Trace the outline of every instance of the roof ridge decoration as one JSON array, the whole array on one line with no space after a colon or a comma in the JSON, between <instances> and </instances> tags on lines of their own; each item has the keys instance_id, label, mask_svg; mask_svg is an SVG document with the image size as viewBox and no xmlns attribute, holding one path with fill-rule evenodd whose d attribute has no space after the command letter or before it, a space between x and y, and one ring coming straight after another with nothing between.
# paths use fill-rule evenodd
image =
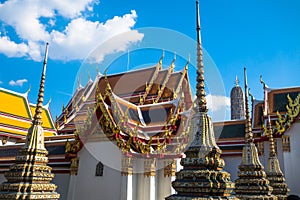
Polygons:
<instances>
[{"instance_id":1,"label":"roof ridge decoration","mask_svg":"<svg viewBox=\"0 0 300 200\"><path fill-rule=\"evenodd\" d=\"M263 80L262 77L262 75L260 75L260 82L263 86L264 96L264 109L263 113L264 111L263 115L266 116L267 116L268 110L268 90L269 88Z\"/></svg>"},{"instance_id":2,"label":"roof ridge decoration","mask_svg":"<svg viewBox=\"0 0 300 200\"><path fill-rule=\"evenodd\" d=\"M263 127L265 135L269 137L270 149L268 161L267 176L267 177L270 182L270 186L272 186L273 190L272 194L277 196L278 200L286 200L289 192L290 191L285 180L283 172L281 171L279 161L277 157L273 135L273 128L271 124L270 113L268 113L268 124L267 129L264 125Z\"/></svg>"},{"instance_id":3,"label":"roof ridge decoration","mask_svg":"<svg viewBox=\"0 0 300 200\"><path fill-rule=\"evenodd\" d=\"M173 98L177 98L178 94L179 94L181 89L182 89L182 83L184 79L188 72L188 66L190 62L190 60L188 60L182 72L182 75L179 81L175 90L174 91Z\"/></svg>"},{"instance_id":4,"label":"roof ridge decoration","mask_svg":"<svg viewBox=\"0 0 300 200\"><path fill-rule=\"evenodd\" d=\"M0 87L0 92L2 89L2 91L15 95L27 98L28 94L28 90L24 93L20 93L15 91L9 90L2 87Z\"/></svg>"},{"instance_id":5,"label":"roof ridge decoration","mask_svg":"<svg viewBox=\"0 0 300 200\"><path fill-rule=\"evenodd\" d=\"M157 65L156 64L156 68L148 84L146 81L145 86L146 84L146 88L145 92L140 99L139 105L143 105L149 93L150 92L155 80L158 75L159 72L162 68L162 61L164 57L164 50L163 53Z\"/></svg>"},{"instance_id":6,"label":"roof ridge decoration","mask_svg":"<svg viewBox=\"0 0 300 200\"><path fill-rule=\"evenodd\" d=\"M161 98L162 95L168 81L171 75L174 71L174 64L176 60L176 54L175 52L174 57L168 69L167 75L161 87L158 86L158 93L156 99L155 98L154 103L158 103L160 98Z\"/></svg>"},{"instance_id":7,"label":"roof ridge decoration","mask_svg":"<svg viewBox=\"0 0 300 200\"><path fill-rule=\"evenodd\" d=\"M185 153L186 157L181 159L181 165L184 167L180 171L176 173L176 180L171 183L177 193L166 198L166 200L183 200L181 199L191 200L202 199L200 200L211 199L238 199L230 194L234 188L234 183L230 181L230 174L222 169L225 165L224 159L220 158L222 152L216 143L211 119L207 113L206 97L204 85L204 69L201 40L200 31L200 25L199 2L200 1L196 0L197 40L197 78L196 93L197 97L191 118L189 120L189 134L195 136Z\"/></svg>"},{"instance_id":8,"label":"roof ridge decoration","mask_svg":"<svg viewBox=\"0 0 300 200\"><path fill-rule=\"evenodd\" d=\"M300 92L294 100L293 101L288 93L287 98L289 103L286 106L287 112L283 115L282 115L277 111L276 113L278 117L278 119L275 123L276 127L275 125L274 134L276 134L283 135L285 131L289 129L294 122L299 116L300 112Z\"/></svg>"},{"instance_id":9,"label":"roof ridge decoration","mask_svg":"<svg viewBox=\"0 0 300 200\"><path fill-rule=\"evenodd\" d=\"M266 175L264 168L259 159L257 149L254 143L251 121L250 116L249 102L248 98L249 94L248 85L247 81L246 68L244 68L244 74L245 96L246 119L245 134L245 144L243 148L242 155L242 161L240 165L239 164L238 178L235 182L235 192L237 197L241 199L273 200L278 199L273 195L271 194L273 190L269 184L269 180L267 180Z\"/></svg>"},{"instance_id":10,"label":"roof ridge decoration","mask_svg":"<svg viewBox=\"0 0 300 200\"><path fill-rule=\"evenodd\" d=\"M148 155L154 152L159 153L165 150L168 143L170 143L172 131L174 130L172 129L175 124L178 117L178 113L174 111L172 112L172 116L164 125L164 129L165 131L163 140L161 145L159 140L156 136L152 136L148 138L141 139L138 135L138 131L139 123L137 123L134 129L130 128L127 123L127 109L124 114L118 108L118 104L116 101L114 93L113 93L108 80L106 80L107 86L104 98L99 92L99 94L97 103L103 113L105 113L101 120L105 120L106 127L102 127L103 130L106 130L104 134L108 134L108 137L115 140L117 143L117 145L122 151L124 153L132 152L132 148L144 154ZM108 113L107 105L104 103L107 96L111 103L110 111L112 114ZM160 147L157 146L155 150L153 147L153 142L156 138L156 144L159 143ZM139 106L133 105L139 107Z\"/></svg>"},{"instance_id":11,"label":"roof ridge decoration","mask_svg":"<svg viewBox=\"0 0 300 200\"><path fill-rule=\"evenodd\" d=\"M46 69L48 53L48 42L46 48L43 68L38 96L37 104L34 117L32 123L32 125L29 129L24 147L20 149L16 157L16 164L10 166L10 171L6 172L5 175L7 181L0 185L0 199L45 199L52 199L54 200L59 199L60 195L56 191L57 185L50 183L54 176L51 172L51 167L47 166L48 158L47 156L48 152L45 148L44 141L44 132L42 126L42 117L44 93L44 89L46 73Z\"/></svg>"}]
</instances>

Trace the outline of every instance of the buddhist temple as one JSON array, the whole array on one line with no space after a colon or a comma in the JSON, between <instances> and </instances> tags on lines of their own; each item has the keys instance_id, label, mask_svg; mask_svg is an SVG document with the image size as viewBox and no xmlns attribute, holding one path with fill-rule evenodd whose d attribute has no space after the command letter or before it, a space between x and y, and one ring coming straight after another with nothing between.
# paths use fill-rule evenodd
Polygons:
<instances>
[{"instance_id":1,"label":"buddhist temple","mask_svg":"<svg viewBox=\"0 0 300 200\"><path fill-rule=\"evenodd\" d=\"M185 152L186 157L181 159L181 164L184 168L176 173L176 180L171 184L177 193L166 198L168 200L191 199L237 199L230 194L234 188L234 184L230 179L230 174L222 170L225 165L224 159L220 158L222 152L216 143L213 129L211 119L207 114L208 109L206 103L204 69L201 38L200 31L200 25L199 2L196 0L197 22L197 69L197 87L196 95L197 97L193 109L192 117L189 123L190 131L195 137Z\"/></svg>"},{"instance_id":2,"label":"buddhist temple","mask_svg":"<svg viewBox=\"0 0 300 200\"><path fill-rule=\"evenodd\" d=\"M171 192L171 187L165 188L167 185L171 185L171 178L175 171L176 164L173 159L180 157L182 151L185 147L188 140L187 129L187 122L188 116L185 112L192 106L192 99L187 72L189 60L180 72L174 72L175 57L167 69L162 69L163 55L157 64L148 68L122 73L112 75L102 74L99 73L94 82L90 80L84 88L78 87L74 96L63 110L62 114L57 118L56 125L60 134L77 134L80 141L76 147L72 144L68 145L66 152L72 157L76 158L83 145L87 143L93 143L100 148L99 144L112 142L119 149L120 153L121 166L117 169L122 172L113 172L120 176L132 190L148 191L155 186L155 179L160 180L157 186L160 191L157 195L159 199L164 197ZM132 198L143 199L149 198L149 194L136 192ZM136 183L131 183L134 178Z\"/></svg>"},{"instance_id":3,"label":"buddhist temple","mask_svg":"<svg viewBox=\"0 0 300 200\"><path fill-rule=\"evenodd\" d=\"M39 95L37 104L32 104L28 98L29 90L20 93L0 87L0 199L52 199L71 200L94 199L130 200L221 199L286 199L288 195L300 195L299 175L300 137L300 86L284 88L270 88L264 84L264 98L260 99L251 98L252 112L251 117L248 101L249 88L246 80L244 94L237 78L230 94L231 102L231 119L215 122L208 114L205 89L204 63L200 30L199 0L196 0L197 35L197 65L196 94L193 94L189 77L192 66L189 59L180 63L174 54L168 62L164 51L149 65L138 69L112 74L108 66L94 77L89 76L87 82L80 83L70 98L63 106L55 120L52 119L50 102L43 106L44 85L47 57L46 53ZM261 88L251 88L255 90L261 91ZM250 85L254 82L259 80L251 80Z\"/></svg>"}]
</instances>

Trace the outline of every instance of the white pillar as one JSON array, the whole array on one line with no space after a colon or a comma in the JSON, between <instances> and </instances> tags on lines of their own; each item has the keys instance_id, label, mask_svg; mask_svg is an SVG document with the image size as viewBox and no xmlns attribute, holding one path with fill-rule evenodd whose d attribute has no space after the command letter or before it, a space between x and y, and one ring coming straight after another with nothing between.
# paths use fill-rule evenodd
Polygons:
<instances>
[{"instance_id":1,"label":"white pillar","mask_svg":"<svg viewBox=\"0 0 300 200\"><path fill-rule=\"evenodd\" d=\"M128 196L127 198L128 192L128 181L127 183L128 179L128 176L122 176L121 179L121 196L120 200L128 200Z\"/></svg>"},{"instance_id":2,"label":"white pillar","mask_svg":"<svg viewBox=\"0 0 300 200\"><path fill-rule=\"evenodd\" d=\"M144 199L144 184L145 184L144 180L145 178L143 173L139 173L135 175L137 176L137 177L136 181L137 179L136 190L136 198L137 200L141 200Z\"/></svg>"},{"instance_id":3,"label":"white pillar","mask_svg":"<svg viewBox=\"0 0 300 200\"><path fill-rule=\"evenodd\" d=\"M150 198L148 199L152 200L156 200L156 183L155 176L151 176L149 177L150 179L150 186L149 190L150 188L150 192L149 195L150 193Z\"/></svg>"},{"instance_id":4,"label":"white pillar","mask_svg":"<svg viewBox=\"0 0 300 200\"><path fill-rule=\"evenodd\" d=\"M128 175L127 178L127 200L132 200L133 198L133 177L132 175Z\"/></svg>"}]
</instances>

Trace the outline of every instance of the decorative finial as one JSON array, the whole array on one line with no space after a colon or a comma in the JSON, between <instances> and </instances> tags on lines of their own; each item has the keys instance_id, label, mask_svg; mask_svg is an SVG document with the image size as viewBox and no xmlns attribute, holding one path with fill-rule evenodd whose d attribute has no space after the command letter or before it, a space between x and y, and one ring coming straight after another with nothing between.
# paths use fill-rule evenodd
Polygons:
<instances>
[{"instance_id":1,"label":"decorative finial","mask_svg":"<svg viewBox=\"0 0 300 200\"><path fill-rule=\"evenodd\" d=\"M29 84L28 90L26 92L27 96L28 95L31 89L31 84Z\"/></svg>"},{"instance_id":2,"label":"decorative finial","mask_svg":"<svg viewBox=\"0 0 300 200\"><path fill-rule=\"evenodd\" d=\"M187 62L184 68L184 70L188 70L188 66L190 63L190 55L189 53Z\"/></svg>"},{"instance_id":3,"label":"decorative finial","mask_svg":"<svg viewBox=\"0 0 300 200\"><path fill-rule=\"evenodd\" d=\"M249 93L247 80L246 67L244 67L244 77L245 93L245 100L246 116L246 123L245 132L246 142L251 143L249 142L253 142L253 136L251 124L250 114L249 103L248 99Z\"/></svg>"},{"instance_id":4,"label":"decorative finial","mask_svg":"<svg viewBox=\"0 0 300 200\"><path fill-rule=\"evenodd\" d=\"M250 91L250 87L248 90L249 95L251 99L252 104L253 103L255 98L254 97L251 93Z\"/></svg>"},{"instance_id":5,"label":"decorative finial","mask_svg":"<svg viewBox=\"0 0 300 200\"><path fill-rule=\"evenodd\" d=\"M90 71L88 71L88 81L92 81L90 73Z\"/></svg>"},{"instance_id":6,"label":"decorative finial","mask_svg":"<svg viewBox=\"0 0 300 200\"><path fill-rule=\"evenodd\" d=\"M165 55L165 50L163 50L162 53L162 55L159 61L159 64L162 64L162 61Z\"/></svg>"},{"instance_id":7,"label":"decorative finial","mask_svg":"<svg viewBox=\"0 0 300 200\"><path fill-rule=\"evenodd\" d=\"M97 74L100 74L99 68L99 64L96 65L96 70Z\"/></svg>"},{"instance_id":8,"label":"decorative finial","mask_svg":"<svg viewBox=\"0 0 300 200\"><path fill-rule=\"evenodd\" d=\"M52 100L51 96L50 98L46 105L45 106L45 107L49 107Z\"/></svg>"},{"instance_id":9,"label":"decorative finial","mask_svg":"<svg viewBox=\"0 0 300 200\"><path fill-rule=\"evenodd\" d=\"M81 84L81 79L79 75L77 79L77 84L78 88L82 87Z\"/></svg>"},{"instance_id":10,"label":"decorative finial","mask_svg":"<svg viewBox=\"0 0 300 200\"><path fill-rule=\"evenodd\" d=\"M174 54L174 58L173 59L170 67L173 68L174 68L176 59L176 51Z\"/></svg>"},{"instance_id":11,"label":"decorative finial","mask_svg":"<svg viewBox=\"0 0 300 200\"><path fill-rule=\"evenodd\" d=\"M39 92L37 102L37 104L33 121L33 123L37 125L41 125L42 123L42 117L41 115L43 106L44 94L45 78L46 74L46 70L48 55L48 47L49 43L46 43L46 47L44 61L42 73L41 79Z\"/></svg>"},{"instance_id":12,"label":"decorative finial","mask_svg":"<svg viewBox=\"0 0 300 200\"><path fill-rule=\"evenodd\" d=\"M200 15L199 4L199 0L196 0L196 16L197 20L196 18L197 22L196 28L197 30L197 42L200 43L201 43L201 39L200 28Z\"/></svg>"},{"instance_id":13,"label":"decorative finial","mask_svg":"<svg viewBox=\"0 0 300 200\"><path fill-rule=\"evenodd\" d=\"M201 112L205 112L206 113L208 111L207 106L206 100L205 95L206 97L205 89L204 74L204 70L203 57L201 40L200 27L200 17L199 2L200 1L196 0L196 16L197 24L196 28L197 32L197 44L198 42L197 49L197 83L196 87L197 91L196 90L197 102L199 107L199 111Z\"/></svg>"},{"instance_id":14,"label":"decorative finial","mask_svg":"<svg viewBox=\"0 0 300 200\"><path fill-rule=\"evenodd\" d=\"M238 76L236 74L236 80L235 83L237 87L239 84Z\"/></svg>"},{"instance_id":15,"label":"decorative finial","mask_svg":"<svg viewBox=\"0 0 300 200\"><path fill-rule=\"evenodd\" d=\"M261 74L260 77L260 82L263 86L264 90L266 87L266 83L263 81L262 76Z\"/></svg>"}]
</instances>

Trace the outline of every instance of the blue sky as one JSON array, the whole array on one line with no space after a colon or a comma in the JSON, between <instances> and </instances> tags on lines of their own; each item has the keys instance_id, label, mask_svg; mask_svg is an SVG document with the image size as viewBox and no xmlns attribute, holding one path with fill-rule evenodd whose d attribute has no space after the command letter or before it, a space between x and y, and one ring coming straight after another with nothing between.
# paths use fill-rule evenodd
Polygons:
<instances>
[{"instance_id":1,"label":"blue sky","mask_svg":"<svg viewBox=\"0 0 300 200\"><path fill-rule=\"evenodd\" d=\"M62 105L67 103L73 92L76 76L80 74L83 86L87 80L87 73L78 73L84 58L89 55L91 51L112 36L128 31L130 33L119 46L113 46L102 53L104 57L113 52L125 53L135 44L143 42L147 35L138 30L144 27L153 27L166 28L184 34L192 39L196 39L195 24L195 0L167 0L163 1L155 0L128 0L74 1L68 0L62 1L22 0L6 1L0 0L0 87L24 93L31 86L29 97L30 101L35 103L36 99L42 65L41 61L44 51L44 41L50 41L46 86L45 103L52 97L51 108L54 117L60 113ZM267 85L273 88L300 86L300 60L300 1L296 0L285 1L281 0L243 0L200 0L202 41L204 47L214 62L221 75L225 88L225 95L229 96L231 89L234 85L236 74L242 81L243 67L247 66L249 85L252 93L257 99L261 99L263 95L262 87L258 80L261 74ZM155 63L159 59L161 52L156 50L150 53L134 59L135 54L131 53L130 68L134 68L135 60ZM167 52L165 60L166 65L170 63L173 57L173 52ZM178 70L182 69L184 60L177 59ZM228 99L223 99L215 103L228 105ZM189 72L193 84L193 67ZM173 45L178 44L180 50L182 44L175 40ZM96 70L89 72L94 79ZM124 57L124 66L120 71L124 70L127 62ZM186 55L193 52L187 50ZM101 66L103 60L99 60Z\"/></svg>"}]
</instances>

